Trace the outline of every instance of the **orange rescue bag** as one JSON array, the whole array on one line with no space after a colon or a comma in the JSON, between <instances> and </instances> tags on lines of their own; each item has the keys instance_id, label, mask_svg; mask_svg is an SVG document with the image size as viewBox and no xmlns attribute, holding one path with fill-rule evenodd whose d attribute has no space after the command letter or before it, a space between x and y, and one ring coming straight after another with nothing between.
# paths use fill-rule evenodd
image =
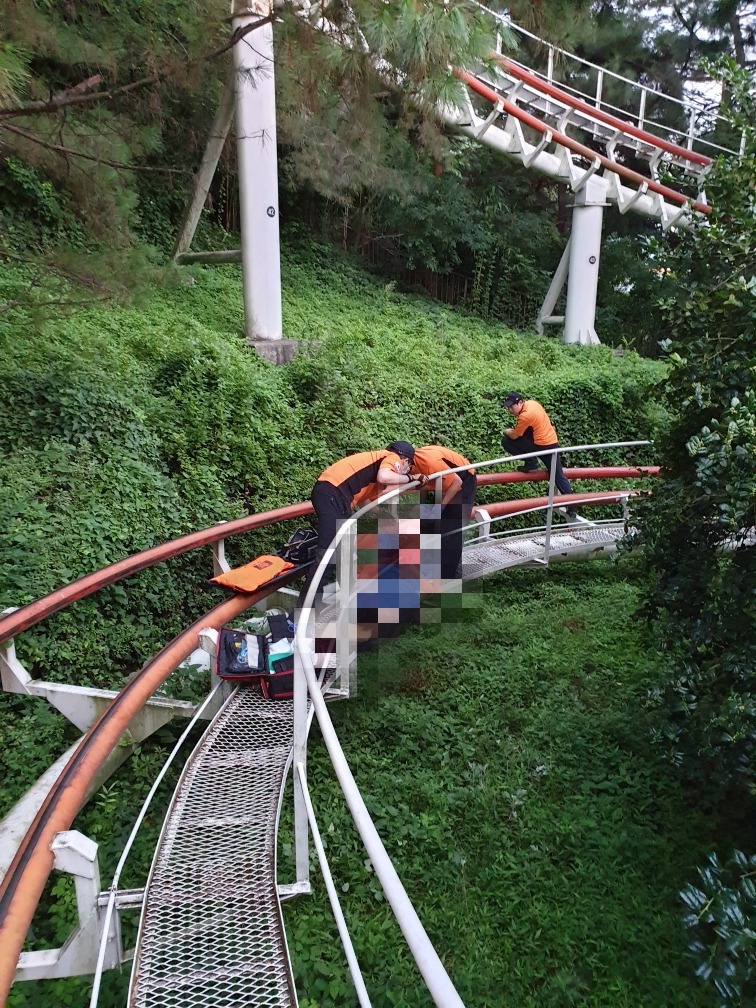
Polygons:
<instances>
[{"instance_id":1,"label":"orange rescue bag","mask_svg":"<svg viewBox=\"0 0 756 1008\"><path fill-rule=\"evenodd\" d=\"M212 583L218 584L240 592L252 593L269 581L287 571L293 569L295 565L275 555L264 555L245 565L221 574L211 579Z\"/></svg>"}]
</instances>

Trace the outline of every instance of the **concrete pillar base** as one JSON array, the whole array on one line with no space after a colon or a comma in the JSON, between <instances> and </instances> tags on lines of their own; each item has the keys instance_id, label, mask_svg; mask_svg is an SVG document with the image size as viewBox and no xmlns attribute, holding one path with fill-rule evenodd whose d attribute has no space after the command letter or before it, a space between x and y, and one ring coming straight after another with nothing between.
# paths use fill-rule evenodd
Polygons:
<instances>
[{"instance_id":1,"label":"concrete pillar base","mask_svg":"<svg viewBox=\"0 0 756 1008\"><path fill-rule=\"evenodd\" d=\"M292 339L268 340L252 340L248 339L246 344L255 350L260 357L277 365L282 365L290 362L299 350L299 341Z\"/></svg>"}]
</instances>

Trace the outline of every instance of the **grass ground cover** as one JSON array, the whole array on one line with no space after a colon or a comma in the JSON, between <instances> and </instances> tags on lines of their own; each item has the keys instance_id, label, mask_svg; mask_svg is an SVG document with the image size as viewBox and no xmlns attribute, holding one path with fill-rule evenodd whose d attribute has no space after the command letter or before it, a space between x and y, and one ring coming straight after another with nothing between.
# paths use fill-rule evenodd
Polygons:
<instances>
[{"instance_id":1,"label":"grass ground cover","mask_svg":"<svg viewBox=\"0 0 756 1008\"><path fill-rule=\"evenodd\" d=\"M631 563L617 567L603 562L506 573L487 581L463 622L412 629L374 658L361 660L359 698L331 709L348 758L391 857L466 1004L492 1008L582 1005L588 1008L701 1008L711 1002L692 975L680 923L679 890L730 821L714 795L691 794L652 748L645 696L662 672L654 645L634 616L638 597ZM309 771L319 819L374 1004L413 1008L430 1004L340 797L324 750L311 746ZM336 933L319 884L317 895L285 908L305 1008L354 1005Z\"/></svg>"}]
</instances>

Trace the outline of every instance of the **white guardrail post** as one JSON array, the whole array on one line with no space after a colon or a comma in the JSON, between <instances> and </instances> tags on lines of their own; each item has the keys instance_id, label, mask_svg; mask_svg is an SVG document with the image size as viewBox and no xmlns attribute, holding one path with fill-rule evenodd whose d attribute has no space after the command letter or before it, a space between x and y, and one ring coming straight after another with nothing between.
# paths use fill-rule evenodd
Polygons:
<instances>
[{"instance_id":1,"label":"white guardrail post","mask_svg":"<svg viewBox=\"0 0 756 1008\"><path fill-rule=\"evenodd\" d=\"M544 554L543 559L545 564L548 565L550 552L550 544L553 521L553 508L555 485L555 477L558 460L558 453L555 451L551 453L551 462L548 491L548 506L544 542Z\"/></svg>"}]
</instances>

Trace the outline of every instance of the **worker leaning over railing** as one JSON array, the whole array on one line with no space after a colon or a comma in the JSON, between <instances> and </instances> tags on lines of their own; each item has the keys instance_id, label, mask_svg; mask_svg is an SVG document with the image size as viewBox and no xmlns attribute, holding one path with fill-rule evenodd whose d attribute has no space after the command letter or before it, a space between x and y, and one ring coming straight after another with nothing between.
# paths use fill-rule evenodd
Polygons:
<instances>
[{"instance_id":1,"label":"worker leaning over railing","mask_svg":"<svg viewBox=\"0 0 756 1008\"><path fill-rule=\"evenodd\" d=\"M360 452L343 458L322 472L314 486L311 499L317 518L318 541L314 559L299 595L297 607L302 605L308 588L320 561L331 544L342 521L351 517L353 510L385 493L387 489L412 482L417 478L408 475L415 453L413 446L406 441L394 441L383 450ZM317 592L322 591L322 583Z\"/></svg>"},{"instance_id":2,"label":"worker leaning over railing","mask_svg":"<svg viewBox=\"0 0 756 1008\"><path fill-rule=\"evenodd\" d=\"M477 479L473 469L459 473L450 473L442 477L442 494L439 514L441 541L441 578L456 578L461 559L463 543L463 529L469 521L477 488ZM410 476L429 477L438 472L471 464L466 458L454 450L442 445L426 445L415 450Z\"/></svg>"}]
</instances>

